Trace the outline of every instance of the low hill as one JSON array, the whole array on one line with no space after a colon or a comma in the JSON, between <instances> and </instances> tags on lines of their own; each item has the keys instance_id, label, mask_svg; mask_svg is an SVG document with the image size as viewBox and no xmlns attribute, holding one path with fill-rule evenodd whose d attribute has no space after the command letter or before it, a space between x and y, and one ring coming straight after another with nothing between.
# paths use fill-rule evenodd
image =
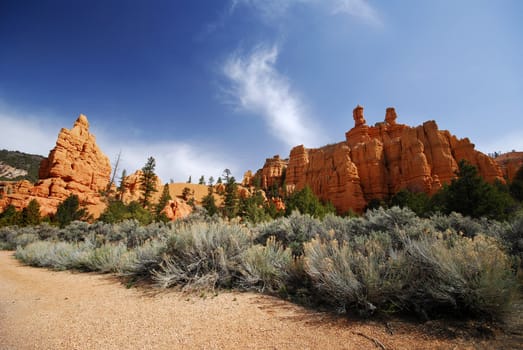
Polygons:
<instances>
[{"instance_id":1,"label":"low hill","mask_svg":"<svg viewBox=\"0 0 523 350\"><path fill-rule=\"evenodd\" d=\"M0 150L0 180L18 181L23 180L28 180L34 183L38 180L38 174L40 163L45 157L38 155L29 154L17 151L11 151L3 149L4 150Z\"/></svg>"}]
</instances>

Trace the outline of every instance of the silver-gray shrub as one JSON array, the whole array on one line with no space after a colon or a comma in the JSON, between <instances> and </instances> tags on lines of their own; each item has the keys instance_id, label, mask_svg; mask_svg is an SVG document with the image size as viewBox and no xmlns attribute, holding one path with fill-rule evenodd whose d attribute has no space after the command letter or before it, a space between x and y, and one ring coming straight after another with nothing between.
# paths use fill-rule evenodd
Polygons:
<instances>
[{"instance_id":1,"label":"silver-gray shrub","mask_svg":"<svg viewBox=\"0 0 523 350\"><path fill-rule=\"evenodd\" d=\"M72 222L60 230L59 236L61 240L69 242L79 242L83 241L90 233L89 228L90 228L90 224L86 222L77 220Z\"/></svg>"},{"instance_id":2,"label":"silver-gray shrub","mask_svg":"<svg viewBox=\"0 0 523 350\"><path fill-rule=\"evenodd\" d=\"M82 268L84 265L84 259L86 254L85 243L56 242L44 241L36 241L24 247L18 247L15 253L16 258L31 266L46 267L58 270L62 270L78 268Z\"/></svg>"},{"instance_id":3,"label":"silver-gray shrub","mask_svg":"<svg viewBox=\"0 0 523 350\"><path fill-rule=\"evenodd\" d=\"M507 309L516 290L517 286L514 274L511 268L512 260L501 248L498 241L494 238L479 234L472 238L466 237L456 234L448 234L445 239L441 235L427 236L417 240L405 239L405 246L406 259L404 269L408 272L404 277L405 288L400 295L401 303L404 308L410 311L414 311L424 316L428 316L440 313L463 315L463 314L496 317L501 317Z\"/></svg>"},{"instance_id":4,"label":"silver-gray shrub","mask_svg":"<svg viewBox=\"0 0 523 350\"><path fill-rule=\"evenodd\" d=\"M157 239L148 241L142 245L129 250L127 254L121 260L119 273L124 276L134 278L148 278L152 277L154 271L158 270L163 259L162 255L165 250L166 246L165 242Z\"/></svg>"},{"instance_id":5,"label":"silver-gray shrub","mask_svg":"<svg viewBox=\"0 0 523 350\"><path fill-rule=\"evenodd\" d=\"M160 268L153 272L154 279L160 286L165 287L179 286L184 288L205 289L220 287L231 288L243 275L242 257L244 253L252 243L252 234L245 226L232 222L219 221L210 223L200 222L180 227L169 236L166 242L166 248Z\"/></svg>"},{"instance_id":6,"label":"silver-gray shrub","mask_svg":"<svg viewBox=\"0 0 523 350\"><path fill-rule=\"evenodd\" d=\"M403 278L402 264L404 257L401 251L392 250L390 239L382 231L366 236L359 236L354 243L333 239L322 239L318 237L305 244L305 271L312 281L317 295L323 302L335 306L339 311L344 312L350 309L354 309L365 315L372 314L378 307L380 311L397 310L395 303L395 296L403 286Z\"/></svg>"},{"instance_id":7,"label":"silver-gray shrub","mask_svg":"<svg viewBox=\"0 0 523 350\"><path fill-rule=\"evenodd\" d=\"M290 248L284 248L280 242L277 242L274 235L267 240L265 245L256 244L247 249L243 258L243 263L245 271L241 285L246 288L250 289L254 289L262 292L266 291L271 292L281 291L287 287L293 266L293 256Z\"/></svg>"},{"instance_id":8,"label":"silver-gray shrub","mask_svg":"<svg viewBox=\"0 0 523 350\"><path fill-rule=\"evenodd\" d=\"M380 231L354 237L350 240L338 241L332 231L330 237L317 237L305 245L305 271L313 283L313 291L318 299L342 310L355 309L364 314L370 314L377 310L384 312L413 312L423 317L432 317L443 314L501 317L510 304L516 285L514 273L511 267L512 260L501 248L497 239L480 234L471 238L449 231L443 233L432 230L425 231L423 222L419 227L407 226L398 230L393 235ZM397 245L394 239L399 239L403 242Z\"/></svg>"},{"instance_id":9,"label":"silver-gray shrub","mask_svg":"<svg viewBox=\"0 0 523 350\"><path fill-rule=\"evenodd\" d=\"M308 214L302 214L297 211L293 211L289 217L284 217L268 222L259 223L255 228L257 243L264 244L271 237L275 237L275 239L286 247L290 247L294 255L298 256L303 254L303 243L309 241L316 235L321 235L326 234L324 226L320 220L313 217Z\"/></svg>"}]
</instances>

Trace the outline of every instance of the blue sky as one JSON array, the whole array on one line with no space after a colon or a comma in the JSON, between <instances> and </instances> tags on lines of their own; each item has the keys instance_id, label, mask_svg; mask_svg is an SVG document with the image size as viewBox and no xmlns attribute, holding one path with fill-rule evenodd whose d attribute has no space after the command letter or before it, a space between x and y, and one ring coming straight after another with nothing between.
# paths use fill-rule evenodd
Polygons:
<instances>
[{"instance_id":1,"label":"blue sky","mask_svg":"<svg viewBox=\"0 0 523 350\"><path fill-rule=\"evenodd\" d=\"M399 122L415 126L427 120L436 120L441 129L447 129L459 137L469 137L482 152L523 150L523 1L446 0L430 1L409 0L387 1L344 0L223 0L119 1L5 0L0 2L0 148L47 155L61 127L71 127L79 113L86 114L100 146L112 161L122 151L122 167L131 172L142 167L150 155L157 159L157 172L164 181L184 182L191 174L194 182L201 175L218 177L228 167L239 181L246 170L260 168L266 158L278 154L285 158L293 146L300 144L311 147L342 141L345 132L353 126L352 109L358 104L364 105L368 125L383 121L386 107L395 106Z\"/></svg>"}]
</instances>

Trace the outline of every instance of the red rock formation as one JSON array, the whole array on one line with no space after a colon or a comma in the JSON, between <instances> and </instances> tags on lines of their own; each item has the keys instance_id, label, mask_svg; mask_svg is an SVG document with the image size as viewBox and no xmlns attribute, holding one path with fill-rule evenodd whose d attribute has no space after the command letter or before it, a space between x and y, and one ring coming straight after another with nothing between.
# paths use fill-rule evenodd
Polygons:
<instances>
[{"instance_id":1,"label":"red rock formation","mask_svg":"<svg viewBox=\"0 0 523 350\"><path fill-rule=\"evenodd\" d=\"M141 188L142 180L141 182L142 173L141 169L136 171L136 172L126 177L123 183L123 191L121 199L126 204L135 201L140 201L142 197L142 192ZM159 177L156 177L154 186L156 191L151 194L151 202L153 203L159 200L163 189L163 184Z\"/></svg>"},{"instance_id":2,"label":"red rock formation","mask_svg":"<svg viewBox=\"0 0 523 350\"><path fill-rule=\"evenodd\" d=\"M385 199L405 188L415 191L433 194L445 183L449 183L455 176L460 159L464 159L478 168L480 174L489 182L497 180L504 182L500 167L489 157L474 149L474 145L467 139L458 139L447 131L441 131L433 120L415 128L396 123L397 115L394 108L387 108L384 121L370 128L366 123L362 107L358 105L353 111L354 127L345 134L346 138L344 142L315 149L307 149L303 146L296 146L291 150L286 173L287 190L299 190L308 185L320 199L331 201L340 213L350 209L361 212L371 199ZM266 176L262 185L277 181L271 178L269 169L270 163L268 159L260 172Z\"/></svg>"},{"instance_id":3,"label":"red rock formation","mask_svg":"<svg viewBox=\"0 0 523 350\"><path fill-rule=\"evenodd\" d=\"M350 149L344 142L327 146L317 149L307 149L301 145L292 149L286 175L287 191L300 190L306 186L310 186L314 193L321 199L331 201L336 208L341 212L345 212L351 209L362 211L366 204L364 197L356 164L352 162L350 155Z\"/></svg>"},{"instance_id":4,"label":"red rock formation","mask_svg":"<svg viewBox=\"0 0 523 350\"><path fill-rule=\"evenodd\" d=\"M14 186L15 190L10 194L5 196L0 205L1 209L7 205L12 204L18 209L25 207L32 198L36 199L41 204L41 215L54 214L58 205L71 194L76 194L89 212L95 216L99 215L106 206L99 193L108 186L111 169L109 160L98 147L94 136L89 131L89 124L85 115L80 115L71 130L65 128L60 131L55 148L50 152L48 157L42 161L39 171L39 181L33 186L26 183L20 183Z\"/></svg>"},{"instance_id":5,"label":"red rock formation","mask_svg":"<svg viewBox=\"0 0 523 350\"><path fill-rule=\"evenodd\" d=\"M262 169L257 172L255 177L260 178L260 186L267 189L275 185L281 186L285 170L288 164L288 160L280 159L279 155L275 155L275 156L271 158L267 158L264 165Z\"/></svg>"},{"instance_id":6,"label":"red rock formation","mask_svg":"<svg viewBox=\"0 0 523 350\"><path fill-rule=\"evenodd\" d=\"M494 158L495 162L501 167L503 174L504 178L511 182L514 178L517 172L523 165L523 152L517 152L513 151L513 152L504 153Z\"/></svg>"},{"instance_id":7,"label":"red rock formation","mask_svg":"<svg viewBox=\"0 0 523 350\"><path fill-rule=\"evenodd\" d=\"M175 220L186 217L192 213L192 207L186 203L178 199L173 200L169 200L162 212L171 220Z\"/></svg>"}]
</instances>

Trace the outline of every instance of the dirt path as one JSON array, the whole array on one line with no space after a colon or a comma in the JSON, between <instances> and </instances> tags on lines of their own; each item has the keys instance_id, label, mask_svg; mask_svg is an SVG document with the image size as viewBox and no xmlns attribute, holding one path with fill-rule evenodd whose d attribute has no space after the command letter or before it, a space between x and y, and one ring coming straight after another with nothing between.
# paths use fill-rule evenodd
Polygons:
<instances>
[{"instance_id":1,"label":"dirt path","mask_svg":"<svg viewBox=\"0 0 523 350\"><path fill-rule=\"evenodd\" d=\"M217 295L186 295L176 292L146 293L135 288L127 289L111 277L105 275L58 272L22 266L12 257L12 252L0 252L0 349L383 349L464 349L489 348L486 344L460 339L449 340L432 337L421 331L418 326L396 322L392 322L393 335L389 334L384 324L376 322L359 322L311 311L278 299L250 293L236 293L222 292Z\"/></svg>"}]
</instances>

